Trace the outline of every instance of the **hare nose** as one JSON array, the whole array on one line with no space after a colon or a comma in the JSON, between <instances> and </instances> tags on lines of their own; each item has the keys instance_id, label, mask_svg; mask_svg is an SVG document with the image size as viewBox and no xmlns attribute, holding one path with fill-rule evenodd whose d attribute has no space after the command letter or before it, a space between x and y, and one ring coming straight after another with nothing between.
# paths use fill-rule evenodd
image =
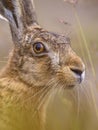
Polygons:
<instances>
[{"instance_id":1,"label":"hare nose","mask_svg":"<svg viewBox=\"0 0 98 130\"><path fill-rule=\"evenodd\" d=\"M70 68L71 71L75 74L77 78L79 83L80 83L84 80L85 76L85 70L83 70L75 68Z\"/></svg>"},{"instance_id":2,"label":"hare nose","mask_svg":"<svg viewBox=\"0 0 98 130\"><path fill-rule=\"evenodd\" d=\"M81 76L83 72L82 70L74 68L71 68L69 69L77 75L81 77Z\"/></svg>"}]
</instances>

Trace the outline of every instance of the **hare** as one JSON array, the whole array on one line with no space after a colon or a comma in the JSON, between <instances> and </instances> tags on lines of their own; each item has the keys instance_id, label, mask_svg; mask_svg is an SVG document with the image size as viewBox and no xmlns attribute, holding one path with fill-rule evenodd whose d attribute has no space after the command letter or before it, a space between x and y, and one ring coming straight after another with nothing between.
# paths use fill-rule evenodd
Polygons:
<instances>
[{"instance_id":1,"label":"hare","mask_svg":"<svg viewBox=\"0 0 98 130\"><path fill-rule=\"evenodd\" d=\"M33 118L33 114L32 110L35 110L37 115L40 128L44 127L46 107L48 103L50 95L52 94L55 89L64 89L68 88L72 88L76 85L81 83L84 78L85 70L85 66L83 62L80 57L76 55L76 54L72 49L70 45L70 40L68 37L48 31L44 29L38 24L34 7L33 0L0 0L0 14L4 17L9 21L10 29L11 29L12 39L14 44L13 49L9 57L9 60L5 68L1 71L0 78L0 112L3 113L0 122L4 116L4 120L6 123L3 124L3 127L7 129L11 129L10 125L13 124L13 119L12 117L14 112L16 113L17 108L21 107L20 108L21 111L18 116L20 116L19 119L22 111L27 111L27 115L31 116ZM27 129L33 129L31 124L35 122L30 121L33 122L29 124ZM24 126L21 127L21 130L26 129L25 123L28 123L25 121ZM24 120L25 120L25 116L23 114ZM11 123L9 123L5 120L7 120ZM13 130L17 130L14 127ZM0 129L4 129L3 128L0 127Z\"/></svg>"}]
</instances>

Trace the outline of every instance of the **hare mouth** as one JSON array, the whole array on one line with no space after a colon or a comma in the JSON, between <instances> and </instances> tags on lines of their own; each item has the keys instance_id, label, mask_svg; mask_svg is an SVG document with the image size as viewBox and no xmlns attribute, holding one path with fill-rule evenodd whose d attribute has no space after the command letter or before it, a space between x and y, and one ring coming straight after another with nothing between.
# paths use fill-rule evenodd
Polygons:
<instances>
[{"instance_id":1,"label":"hare mouth","mask_svg":"<svg viewBox=\"0 0 98 130\"><path fill-rule=\"evenodd\" d=\"M76 86L82 83L83 81L82 77L80 78L79 76L78 78L74 77L75 78L71 81L66 80L62 79L64 80L60 79L59 78L59 82L62 87L64 90L67 89L72 89Z\"/></svg>"}]
</instances>

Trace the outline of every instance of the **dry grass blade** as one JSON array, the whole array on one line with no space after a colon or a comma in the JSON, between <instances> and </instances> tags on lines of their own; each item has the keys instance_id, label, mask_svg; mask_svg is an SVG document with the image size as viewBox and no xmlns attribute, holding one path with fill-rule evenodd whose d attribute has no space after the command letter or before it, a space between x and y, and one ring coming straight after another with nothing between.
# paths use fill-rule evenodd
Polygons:
<instances>
[{"instance_id":1,"label":"dry grass blade","mask_svg":"<svg viewBox=\"0 0 98 130\"><path fill-rule=\"evenodd\" d=\"M81 24L79 18L78 14L75 7L73 6L74 11L76 20L81 34L85 47L87 52L88 56L91 66L92 72L94 77L96 77L95 69L93 64L91 55L89 49L86 38L84 34L84 32Z\"/></svg>"},{"instance_id":2,"label":"dry grass blade","mask_svg":"<svg viewBox=\"0 0 98 130\"><path fill-rule=\"evenodd\" d=\"M96 77L96 74L95 69L93 64L91 55L89 49L86 38L84 34L84 32L80 21L79 18L76 8L73 6L74 11L76 20L80 31L80 33L82 37L86 50L88 55L89 61L91 65L92 72L94 77ZM97 119L98 117L98 111L95 98L94 91L92 88L91 84L88 85L90 85L90 89L93 101L95 108L96 113L97 115Z\"/></svg>"}]
</instances>

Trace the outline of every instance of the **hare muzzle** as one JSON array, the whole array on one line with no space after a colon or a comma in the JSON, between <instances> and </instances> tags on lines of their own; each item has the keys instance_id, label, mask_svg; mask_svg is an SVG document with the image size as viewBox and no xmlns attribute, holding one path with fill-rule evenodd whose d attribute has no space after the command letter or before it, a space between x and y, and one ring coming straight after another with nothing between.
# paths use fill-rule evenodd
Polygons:
<instances>
[{"instance_id":1,"label":"hare muzzle","mask_svg":"<svg viewBox=\"0 0 98 130\"><path fill-rule=\"evenodd\" d=\"M56 53L54 57L55 57L53 63L54 65L55 63L55 67L53 67L57 69L55 69L57 78L57 82L59 82L61 86L65 87L64 88L68 87L72 87L76 85L81 83L85 77L85 66L83 62L79 56L77 56L75 52L71 49L70 44L68 44L64 43L66 44L62 46L61 44L60 44L57 52L60 52L58 53Z\"/></svg>"}]
</instances>

